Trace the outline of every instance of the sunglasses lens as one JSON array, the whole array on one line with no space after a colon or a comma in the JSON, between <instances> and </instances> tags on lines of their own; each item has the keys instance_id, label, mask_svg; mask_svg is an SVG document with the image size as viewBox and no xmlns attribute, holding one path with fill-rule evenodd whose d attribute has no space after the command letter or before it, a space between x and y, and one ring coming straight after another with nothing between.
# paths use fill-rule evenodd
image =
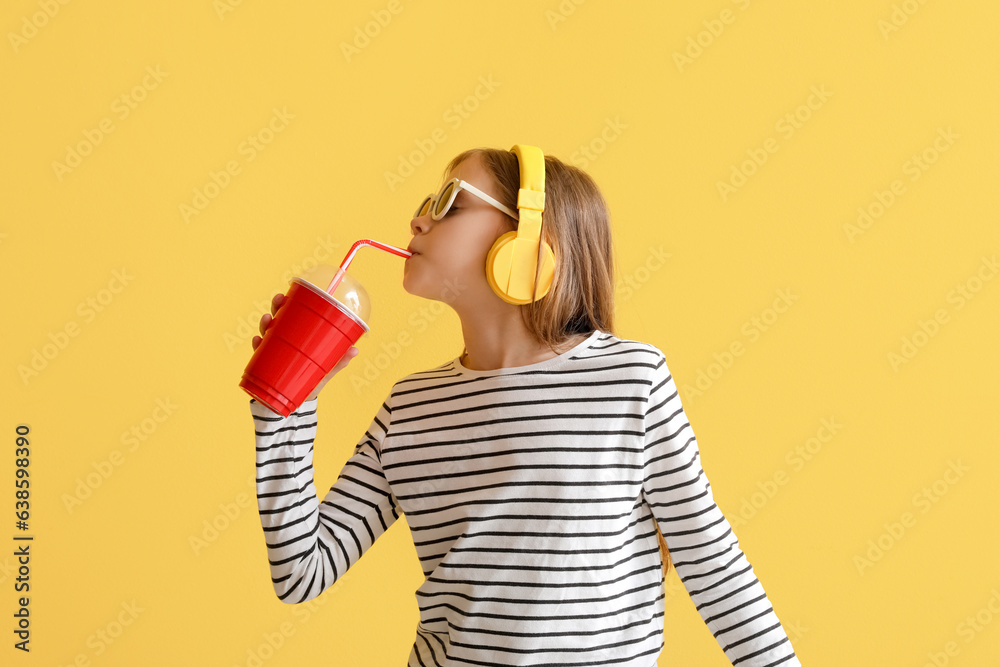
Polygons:
<instances>
[{"instance_id":1,"label":"sunglasses lens","mask_svg":"<svg viewBox=\"0 0 1000 667\"><path fill-rule=\"evenodd\" d=\"M449 204L451 198L454 192L454 183L448 183L441 192L437 200L434 215L437 216L443 215Z\"/></svg>"},{"instance_id":2,"label":"sunglasses lens","mask_svg":"<svg viewBox=\"0 0 1000 667\"><path fill-rule=\"evenodd\" d=\"M419 217L427 214L430 207L431 198L427 197L422 202L415 217Z\"/></svg>"}]
</instances>

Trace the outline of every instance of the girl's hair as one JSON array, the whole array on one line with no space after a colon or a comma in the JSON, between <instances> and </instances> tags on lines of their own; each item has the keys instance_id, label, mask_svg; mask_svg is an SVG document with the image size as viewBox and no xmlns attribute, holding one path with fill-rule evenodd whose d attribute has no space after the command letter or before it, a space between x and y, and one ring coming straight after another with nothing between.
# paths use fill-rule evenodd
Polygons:
<instances>
[{"instance_id":1,"label":"girl's hair","mask_svg":"<svg viewBox=\"0 0 1000 667\"><path fill-rule=\"evenodd\" d=\"M552 284L546 296L519 307L525 324L539 341L553 349L573 337L590 333L597 329L614 334L614 297L615 275L609 208L595 181L587 173L552 156L545 154L545 206L542 217L541 238L550 245L556 258L556 266ZM454 157L444 169L444 178L466 158L477 157L496 183L499 202L517 211L517 194L520 187L520 171L517 156L511 151L482 147L467 150ZM657 535L663 560L664 576L668 572L671 562L667 546L657 524ZM517 229L517 222L506 216L510 231Z\"/></svg>"}]
</instances>

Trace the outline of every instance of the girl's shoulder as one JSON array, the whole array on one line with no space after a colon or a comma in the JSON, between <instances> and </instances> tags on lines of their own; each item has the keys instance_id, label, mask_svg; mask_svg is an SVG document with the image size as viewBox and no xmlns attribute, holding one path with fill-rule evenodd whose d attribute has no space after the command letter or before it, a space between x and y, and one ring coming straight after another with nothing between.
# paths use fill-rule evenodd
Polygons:
<instances>
[{"instance_id":1,"label":"girl's shoulder","mask_svg":"<svg viewBox=\"0 0 1000 667\"><path fill-rule=\"evenodd\" d=\"M652 357L660 357L665 356L661 348L654 344L649 342L621 337L610 333L606 333L598 338L598 344L609 349L613 347L619 349L623 352L632 353L641 356L648 355Z\"/></svg>"},{"instance_id":2,"label":"girl's shoulder","mask_svg":"<svg viewBox=\"0 0 1000 667\"><path fill-rule=\"evenodd\" d=\"M602 369L622 377L647 383L652 382L661 368L665 367L666 361L663 350L653 343L605 333L595 340L585 356L591 359L595 370Z\"/></svg>"}]
</instances>

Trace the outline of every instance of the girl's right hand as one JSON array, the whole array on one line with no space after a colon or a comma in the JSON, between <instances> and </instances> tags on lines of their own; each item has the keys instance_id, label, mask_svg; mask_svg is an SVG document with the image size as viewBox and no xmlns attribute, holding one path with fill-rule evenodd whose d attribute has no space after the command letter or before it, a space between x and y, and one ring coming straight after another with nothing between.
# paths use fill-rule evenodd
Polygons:
<instances>
[{"instance_id":1,"label":"girl's right hand","mask_svg":"<svg viewBox=\"0 0 1000 667\"><path fill-rule=\"evenodd\" d=\"M348 365L349 361L360 353L357 347L351 346L342 358L320 382L309 396L305 400L312 400L317 397L320 391L337 373ZM284 294L278 293L272 298L271 305L271 314L266 314L262 315L259 325L261 336L255 336L252 340L252 347L255 351L261 342L266 330L270 325L279 308L283 305L285 299Z\"/></svg>"}]
</instances>

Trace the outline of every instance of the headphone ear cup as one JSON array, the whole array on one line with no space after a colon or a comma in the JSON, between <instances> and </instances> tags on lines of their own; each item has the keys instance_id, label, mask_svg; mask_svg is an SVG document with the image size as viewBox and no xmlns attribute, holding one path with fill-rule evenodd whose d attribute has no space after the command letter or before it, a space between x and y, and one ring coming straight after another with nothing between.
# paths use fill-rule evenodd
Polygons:
<instances>
[{"instance_id":1,"label":"headphone ear cup","mask_svg":"<svg viewBox=\"0 0 1000 667\"><path fill-rule=\"evenodd\" d=\"M523 305L531 302L531 292L534 285L535 273L524 267L528 267L534 262L526 262L515 257L515 241L518 235L516 230L503 234L493 245L487 257L486 266L487 279L491 287L498 296L505 301L517 305ZM539 277L536 300L541 298L548 293L554 278L555 256L550 246L541 240L542 248L537 271Z\"/></svg>"},{"instance_id":2,"label":"headphone ear cup","mask_svg":"<svg viewBox=\"0 0 1000 667\"><path fill-rule=\"evenodd\" d=\"M505 262L497 260L500 251L516 236L516 230L504 234L495 241L488 254L486 264L486 274L488 282L495 293L502 299L510 303L514 303L500 285L507 285L508 281L510 268L509 259Z\"/></svg>"},{"instance_id":3,"label":"headphone ear cup","mask_svg":"<svg viewBox=\"0 0 1000 667\"><path fill-rule=\"evenodd\" d=\"M539 278L539 282L536 295L536 300L541 298L548 294L554 280L555 268L555 255L548 243L542 241L542 250L538 270ZM529 289L529 299L530 297L530 287Z\"/></svg>"}]
</instances>

